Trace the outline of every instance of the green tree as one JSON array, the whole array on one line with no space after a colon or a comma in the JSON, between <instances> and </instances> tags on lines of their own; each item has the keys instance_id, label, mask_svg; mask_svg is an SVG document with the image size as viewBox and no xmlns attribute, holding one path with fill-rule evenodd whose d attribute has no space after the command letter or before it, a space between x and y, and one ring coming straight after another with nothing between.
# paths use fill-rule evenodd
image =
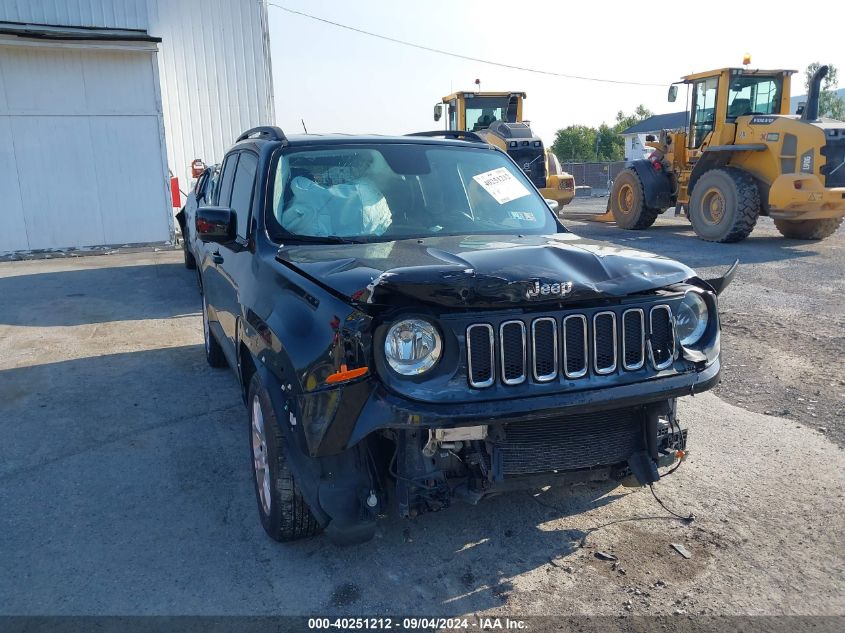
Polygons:
<instances>
[{"instance_id":1,"label":"green tree","mask_svg":"<svg viewBox=\"0 0 845 633\"><path fill-rule=\"evenodd\" d=\"M580 125L572 125L565 128L558 130L551 148L560 161L586 161L595 160L596 137L597 133L596 129L588 126Z\"/></svg>"},{"instance_id":2,"label":"green tree","mask_svg":"<svg viewBox=\"0 0 845 633\"><path fill-rule=\"evenodd\" d=\"M615 132L620 133L637 123L653 116L653 113L644 106L641 103L635 110L633 114L626 115L622 110L618 111L616 118L616 124L614 127Z\"/></svg>"},{"instance_id":3,"label":"green tree","mask_svg":"<svg viewBox=\"0 0 845 633\"><path fill-rule=\"evenodd\" d=\"M581 125L572 125L557 131L554 142L551 148L560 161L617 161L624 160L624 139L620 136L621 132L635 124L654 115L643 105L639 105L632 114L626 114L621 110L617 113L615 124L611 126L603 122L598 128Z\"/></svg>"},{"instance_id":4,"label":"green tree","mask_svg":"<svg viewBox=\"0 0 845 633\"><path fill-rule=\"evenodd\" d=\"M596 151L597 161L615 161L624 159L624 141L613 128L602 122L597 131Z\"/></svg>"},{"instance_id":5,"label":"green tree","mask_svg":"<svg viewBox=\"0 0 845 633\"><path fill-rule=\"evenodd\" d=\"M819 102L819 115L839 120L845 120L845 101L835 93L838 85L838 69L834 66L829 64L829 71L822 84ZM809 95L809 87L812 77L822 64L815 62L807 66L805 73L805 89Z\"/></svg>"}]
</instances>

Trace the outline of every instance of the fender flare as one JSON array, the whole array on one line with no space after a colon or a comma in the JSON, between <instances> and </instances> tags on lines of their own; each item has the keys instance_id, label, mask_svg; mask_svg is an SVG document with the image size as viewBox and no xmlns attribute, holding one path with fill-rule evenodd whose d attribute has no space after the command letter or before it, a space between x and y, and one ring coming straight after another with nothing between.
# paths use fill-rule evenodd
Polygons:
<instances>
[{"instance_id":1,"label":"fender flare","mask_svg":"<svg viewBox=\"0 0 845 633\"><path fill-rule=\"evenodd\" d=\"M674 206L676 197L673 193L673 187L671 179L664 170L657 171L649 159L641 159L629 163L628 167L634 170L639 178L643 188L645 206L650 208L664 210Z\"/></svg>"},{"instance_id":2,"label":"fender flare","mask_svg":"<svg viewBox=\"0 0 845 633\"><path fill-rule=\"evenodd\" d=\"M294 389L289 389L265 364L255 357L250 349L250 355L255 366L255 371L269 395L284 441L283 450L300 492L315 518L326 531L332 540L341 543L356 543L369 539L374 528L375 510L365 508L364 499L379 487L371 477L366 445L362 443L340 453L323 457L313 457L309 454L303 426L297 418L300 413L297 409L297 400Z\"/></svg>"}]
</instances>

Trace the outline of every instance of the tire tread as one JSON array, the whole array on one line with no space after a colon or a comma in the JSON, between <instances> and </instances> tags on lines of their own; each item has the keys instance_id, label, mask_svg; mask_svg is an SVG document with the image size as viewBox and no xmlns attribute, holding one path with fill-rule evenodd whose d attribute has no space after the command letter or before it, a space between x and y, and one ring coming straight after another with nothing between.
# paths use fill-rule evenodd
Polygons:
<instances>
[{"instance_id":1,"label":"tire tread","mask_svg":"<svg viewBox=\"0 0 845 633\"><path fill-rule=\"evenodd\" d=\"M806 240L820 240L830 236L836 231L843 222L843 218L826 218L828 219L806 220L800 220L796 221L775 219L774 222L777 229L786 238Z\"/></svg>"}]
</instances>

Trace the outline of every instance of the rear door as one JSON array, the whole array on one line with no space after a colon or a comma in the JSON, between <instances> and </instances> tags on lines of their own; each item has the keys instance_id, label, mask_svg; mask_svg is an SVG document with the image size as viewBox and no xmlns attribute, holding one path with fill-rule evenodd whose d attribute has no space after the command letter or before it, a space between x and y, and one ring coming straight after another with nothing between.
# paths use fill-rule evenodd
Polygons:
<instances>
[{"instance_id":1,"label":"rear door","mask_svg":"<svg viewBox=\"0 0 845 633\"><path fill-rule=\"evenodd\" d=\"M221 246L215 243L197 241L196 245L198 266L201 271L203 292L208 311L209 325L231 363L230 355L232 351L228 347L221 321L221 316L225 320L226 293L229 284L224 281L222 266L224 259L221 253ZM232 186L239 157L239 152L233 152L227 156L223 164L222 171L214 194L216 206L229 207L231 199ZM211 206L204 204L200 206Z\"/></svg>"}]
</instances>

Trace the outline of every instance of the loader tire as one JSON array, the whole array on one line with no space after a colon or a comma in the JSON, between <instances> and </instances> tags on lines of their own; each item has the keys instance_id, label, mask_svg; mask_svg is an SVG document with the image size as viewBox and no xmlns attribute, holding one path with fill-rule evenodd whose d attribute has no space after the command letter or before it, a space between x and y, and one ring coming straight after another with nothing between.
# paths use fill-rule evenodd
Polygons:
<instances>
[{"instance_id":1,"label":"loader tire","mask_svg":"<svg viewBox=\"0 0 845 633\"><path fill-rule=\"evenodd\" d=\"M749 174L739 169L727 167L706 172L696 183L690 200L689 211L689 219L697 236L706 241L727 243L742 241L752 232L760 212L760 194L757 184Z\"/></svg>"},{"instance_id":2,"label":"loader tire","mask_svg":"<svg viewBox=\"0 0 845 633\"><path fill-rule=\"evenodd\" d=\"M633 169L627 168L620 172L614 182L609 201L609 208L618 227L627 230L641 230L650 227L655 221L660 211L646 206L643 188L639 177Z\"/></svg>"},{"instance_id":3,"label":"loader tire","mask_svg":"<svg viewBox=\"0 0 845 633\"><path fill-rule=\"evenodd\" d=\"M795 239L808 240L821 240L833 234L843 222L843 218L831 218L829 219L803 220L796 221L775 219L774 222L777 229L784 237Z\"/></svg>"}]
</instances>

